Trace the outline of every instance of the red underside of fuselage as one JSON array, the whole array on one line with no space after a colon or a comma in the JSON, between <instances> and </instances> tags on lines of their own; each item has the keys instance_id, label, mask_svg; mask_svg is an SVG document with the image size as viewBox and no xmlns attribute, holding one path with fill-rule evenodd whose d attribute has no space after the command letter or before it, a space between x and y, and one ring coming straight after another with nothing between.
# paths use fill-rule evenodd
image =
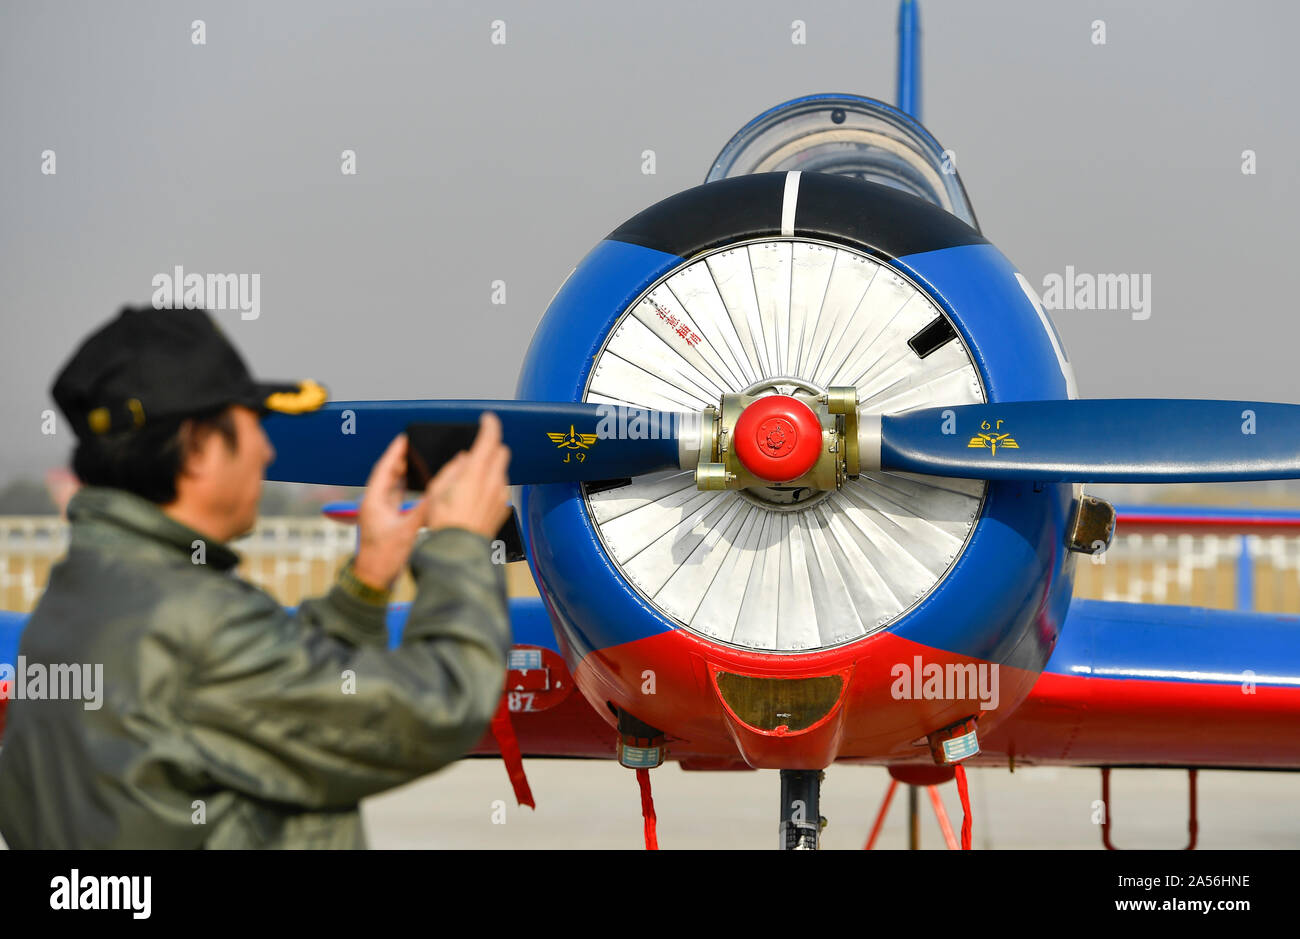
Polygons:
<instances>
[{"instance_id":1,"label":"red underside of fuselage","mask_svg":"<svg viewBox=\"0 0 1300 939\"><path fill-rule=\"evenodd\" d=\"M759 768L821 768L840 758L867 758L880 762L930 758L925 735L975 714L982 732L992 726L1028 693L1038 675L1004 666L997 671L997 709L983 709L975 686L964 698L930 697L911 680L900 687L896 666L967 664L990 665L883 633L836 650L798 655L759 654L712 644L680 631L671 631L589 654L580 664L574 677L586 700L574 694L549 712L513 715L523 752L567 752L563 742L575 737L586 742L570 755L612 755L614 737L612 704L665 731L670 758L703 768L738 763ZM838 675L844 679L843 693L825 716L802 731L762 730L745 724L731 712L717 692L713 676L720 671L749 676L786 679ZM579 704L606 726L605 752L593 753L588 746L601 738L589 719L565 731L559 720L575 721Z\"/></svg>"},{"instance_id":2,"label":"red underside of fuselage","mask_svg":"<svg viewBox=\"0 0 1300 939\"><path fill-rule=\"evenodd\" d=\"M570 694L549 710L511 715L522 752L526 755L614 758L616 733L608 701L669 730L667 757L688 769L821 768L835 761L872 764L932 763L923 736L972 714L977 714L981 753L966 762L977 765L1040 764L1300 768L1300 688L1261 686L1246 694L1240 684L1096 677L999 669L999 708L982 712L979 700L897 700L890 692L898 683L890 668L900 663L962 664L976 661L885 634L841 650L798 656L771 656L718 647L674 631L594 653L580 663L578 684L585 694ZM739 727L714 690L709 670L791 678L843 673L847 679L844 695L826 718L801 733L778 734ZM655 672L655 695L640 695L646 670ZM490 755L497 749L489 734L473 752Z\"/></svg>"},{"instance_id":3,"label":"red underside of fuselage","mask_svg":"<svg viewBox=\"0 0 1300 939\"><path fill-rule=\"evenodd\" d=\"M582 660L574 678L592 704L607 711L606 701L667 732L669 748L679 756L740 758L753 767L818 769L846 756L894 760L919 756L930 759L925 735L976 714L982 727L994 724L1029 692L1037 676L1021 669L998 669L998 710L982 708L975 688L964 698L928 697L909 679L896 697L898 666L940 666L983 662L908 641L886 631L834 650L796 655L777 655L748 652L708 642L677 629L594 653ZM759 677L789 679L836 675L844 679L843 693L825 717L801 731L763 730L745 724L731 712L717 692L713 677L719 672ZM648 672L654 674L653 694L646 693Z\"/></svg>"}]
</instances>

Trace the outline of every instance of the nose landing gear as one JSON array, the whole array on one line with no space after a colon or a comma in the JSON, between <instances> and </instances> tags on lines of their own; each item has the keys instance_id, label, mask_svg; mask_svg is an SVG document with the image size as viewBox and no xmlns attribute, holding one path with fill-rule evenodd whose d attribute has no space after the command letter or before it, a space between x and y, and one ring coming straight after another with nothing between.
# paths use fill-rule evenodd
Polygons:
<instances>
[{"instance_id":1,"label":"nose landing gear","mask_svg":"<svg viewBox=\"0 0 1300 939\"><path fill-rule=\"evenodd\" d=\"M779 849L784 850L818 850L820 833L827 821L820 816L819 805L820 785L825 773L817 770L780 770L781 785L780 834Z\"/></svg>"}]
</instances>

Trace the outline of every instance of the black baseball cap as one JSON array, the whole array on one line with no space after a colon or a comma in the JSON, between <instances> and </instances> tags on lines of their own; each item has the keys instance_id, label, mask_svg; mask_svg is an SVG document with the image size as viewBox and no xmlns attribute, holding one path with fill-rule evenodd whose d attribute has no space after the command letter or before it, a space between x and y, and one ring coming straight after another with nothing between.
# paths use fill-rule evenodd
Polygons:
<instances>
[{"instance_id":1,"label":"black baseball cap","mask_svg":"<svg viewBox=\"0 0 1300 939\"><path fill-rule=\"evenodd\" d=\"M257 382L252 378L241 356L207 312L199 309L155 309L151 307L123 307L118 316L89 336L60 371L50 392L79 438L131 431L155 421L181 419L236 404L248 407L263 415L271 411L293 414L317 410L327 399L327 390L309 379L298 382Z\"/></svg>"}]
</instances>

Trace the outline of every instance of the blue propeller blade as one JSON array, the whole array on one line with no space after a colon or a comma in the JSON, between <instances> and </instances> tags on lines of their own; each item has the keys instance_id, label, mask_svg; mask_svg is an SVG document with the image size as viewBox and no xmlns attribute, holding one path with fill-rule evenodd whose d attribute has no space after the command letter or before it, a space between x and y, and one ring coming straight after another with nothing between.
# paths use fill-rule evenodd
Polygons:
<instances>
[{"instance_id":1,"label":"blue propeller blade","mask_svg":"<svg viewBox=\"0 0 1300 939\"><path fill-rule=\"evenodd\" d=\"M501 419L504 443L511 449L510 484L531 484L601 480L628 477L678 466L678 414L582 403L550 403L504 400L453 400L449 401L344 401L327 403L319 411L298 415L270 414L262 423L278 455L267 471L266 479L350 486L365 485L373 465L394 437L413 423L476 425L482 412L490 410ZM438 464L455 455L447 451Z\"/></svg>"},{"instance_id":2,"label":"blue propeller blade","mask_svg":"<svg viewBox=\"0 0 1300 939\"><path fill-rule=\"evenodd\" d=\"M1130 399L1041 401L926 409L881 417L880 465L883 469L964 478L1083 482L1198 482L1300 478L1300 405L1204 400Z\"/></svg>"}]
</instances>

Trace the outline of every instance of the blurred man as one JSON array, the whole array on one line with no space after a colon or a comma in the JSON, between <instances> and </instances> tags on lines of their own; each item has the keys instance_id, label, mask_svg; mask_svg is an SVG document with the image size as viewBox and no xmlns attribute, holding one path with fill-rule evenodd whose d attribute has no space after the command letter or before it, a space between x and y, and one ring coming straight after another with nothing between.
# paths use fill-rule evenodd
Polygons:
<instances>
[{"instance_id":1,"label":"blurred man","mask_svg":"<svg viewBox=\"0 0 1300 939\"><path fill-rule=\"evenodd\" d=\"M485 414L474 446L441 469L415 508L402 514L406 440L399 435L375 464L359 512L359 546L328 594L287 613L270 595L232 575L238 558L225 544L254 527L263 473L275 454L259 422L266 411L300 413L321 406L325 390L312 383L269 385L254 383L234 347L202 310L128 309L85 341L57 378L52 394L79 437L73 465L84 486L69 502L70 545L21 637L20 660L29 674L46 676L48 687L11 702L7 733L0 751L0 832L11 848L365 847L358 800L437 770L462 755L482 736L499 702L510 639L503 566L491 563L491 540L508 516L506 471L509 458L496 416ZM418 587L399 649L387 649L388 591L409 562ZM79 698L49 693L60 675L64 693L82 677ZM432 532L417 545L421 526Z\"/></svg>"}]
</instances>

